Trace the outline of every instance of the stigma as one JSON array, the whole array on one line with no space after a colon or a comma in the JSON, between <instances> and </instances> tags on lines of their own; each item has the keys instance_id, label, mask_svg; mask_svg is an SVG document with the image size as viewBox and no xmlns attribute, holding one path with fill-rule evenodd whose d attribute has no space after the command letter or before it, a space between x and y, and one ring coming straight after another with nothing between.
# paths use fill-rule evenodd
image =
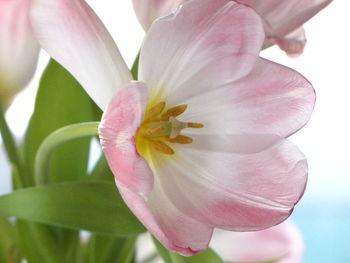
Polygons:
<instances>
[{"instance_id":1,"label":"stigma","mask_svg":"<svg viewBox=\"0 0 350 263\"><path fill-rule=\"evenodd\" d=\"M166 106L166 102L162 101L150 107L146 111L144 120L139 129L136 136L136 143L137 149L141 155L146 155L150 151L154 151L168 155L172 155L176 153L171 146L171 144L189 144L193 142L192 138L181 134L181 131L186 128L201 128L205 126L201 123L183 122L178 120L177 117L186 111L188 105L179 105L165 110Z\"/></svg>"}]
</instances>

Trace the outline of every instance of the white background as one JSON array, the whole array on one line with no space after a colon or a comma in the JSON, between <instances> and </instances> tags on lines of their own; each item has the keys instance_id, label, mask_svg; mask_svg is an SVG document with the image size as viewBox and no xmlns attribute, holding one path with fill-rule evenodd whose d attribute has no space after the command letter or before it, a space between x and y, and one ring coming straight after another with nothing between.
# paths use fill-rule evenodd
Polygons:
<instances>
[{"instance_id":1,"label":"white background","mask_svg":"<svg viewBox=\"0 0 350 263\"><path fill-rule=\"evenodd\" d=\"M321 203L328 202L350 201L350 124L350 50L350 32L349 28L350 22L350 1L344 0L335 0L330 6L305 25L308 41L303 55L297 58L289 58L276 47L262 52L262 56L288 66L302 73L313 83L317 93L317 102L312 119L307 126L291 138L302 150L308 158L309 164L309 182L304 199L311 200L317 200ZM114 38L128 64L131 65L140 46L144 34L135 17L130 1L122 0L113 1L109 0L90 0L89 2L104 22ZM18 137L22 135L33 107L34 98L40 75L49 57L42 51L37 74L28 88L18 96L13 105L8 112L7 116L13 130ZM0 154L0 193L9 192L9 173L1 153Z\"/></svg>"}]
</instances>

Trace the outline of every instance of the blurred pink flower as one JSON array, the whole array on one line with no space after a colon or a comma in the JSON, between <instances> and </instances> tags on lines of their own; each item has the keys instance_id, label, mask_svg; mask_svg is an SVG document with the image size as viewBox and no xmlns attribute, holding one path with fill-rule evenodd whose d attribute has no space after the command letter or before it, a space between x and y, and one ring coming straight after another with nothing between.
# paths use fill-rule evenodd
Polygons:
<instances>
[{"instance_id":1,"label":"blurred pink flower","mask_svg":"<svg viewBox=\"0 0 350 263\"><path fill-rule=\"evenodd\" d=\"M305 246L303 238L300 232L294 224L288 220L276 226L261 231L253 232L240 232L216 231L213 236L210 246L220 255L225 262L263 262L273 260L277 263L301 263L303 258Z\"/></svg>"},{"instance_id":2,"label":"blurred pink flower","mask_svg":"<svg viewBox=\"0 0 350 263\"><path fill-rule=\"evenodd\" d=\"M114 42L98 18L83 0L34 0L32 18L37 37L43 48L72 73L101 108L105 110L100 127L100 135L102 146L115 177L117 186L127 205L155 237L167 248L185 255L192 255L206 249L215 227L235 231L258 230L272 226L287 218L304 192L307 176L307 163L303 154L291 143L284 139L305 125L313 110L315 95L311 84L296 71L258 57L265 37L261 20L250 8L227 0L196 0L186 3L174 14L158 20L151 26L141 49L139 68L139 81L130 81L131 76Z\"/></svg>"},{"instance_id":3,"label":"blurred pink flower","mask_svg":"<svg viewBox=\"0 0 350 263\"><path fill-rule=\"evenodd\" d=\"M302 53L306 42L305 34L302 25L310 19L329 4L333 0L237 0L235 1L250 6L263 18L266 35L266 39L263 48L267 48L274 44L276 44L289 55L293 56ZM147 30L155 19L171 13L173 11L180 5L189 0L133 0L134 9L139 20L144 29Z\"/></svg>"},{"instance_id":4,"label":"blurred pink flower","mask_svg":"<svg viewBox=\"0 0 350 263\"><path fill-rule=\"evenodd\" d=\"M0 3L0 99L5 106L8 106L14 95L27 85L35 72L39 51L39 47L34 37L29 20L29 14L30 0L2 0Z\"/></svg>"}]
</instances>

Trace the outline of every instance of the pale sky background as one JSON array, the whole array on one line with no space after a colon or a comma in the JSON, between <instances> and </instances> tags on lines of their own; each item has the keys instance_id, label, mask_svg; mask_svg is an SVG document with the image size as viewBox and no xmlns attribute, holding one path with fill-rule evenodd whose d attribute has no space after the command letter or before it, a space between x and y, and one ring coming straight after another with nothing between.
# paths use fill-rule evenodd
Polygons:
<instances>
[{"instance_id":1,"label":"pale sky background","mask_svg":"<svg viewBox=\"0 0 350 263\"><path fill-rule=\"evenodd\" d=\"M305 26L308 42L303 55L297 58L290 58L277 48L271 48L262 52L262 56L290 67L298 71L308 78L315 88L317 95L317 103L311 120L308 125L290 139L298 145L308 158L309 164L309 180L304 199L332 202L332 200L337 201L350 202L350 104L350 33L349 29L350 21L350 0L335 0L332 4L311 20ZM89 0L89 2L109 29L126 61L131 65L143 39L143 32L136 19L133 12L131 1L121 0ZM34 98L40 75L48 60L48 55L42 52L37 73L35 77L28 88L18 96L13 105L8 112L7 116L13 130L18 137L22 135L33 107ZM0 151L0 193L9 192L9 173L5 166L4 159Z\"/></svg>"}]
</instances>

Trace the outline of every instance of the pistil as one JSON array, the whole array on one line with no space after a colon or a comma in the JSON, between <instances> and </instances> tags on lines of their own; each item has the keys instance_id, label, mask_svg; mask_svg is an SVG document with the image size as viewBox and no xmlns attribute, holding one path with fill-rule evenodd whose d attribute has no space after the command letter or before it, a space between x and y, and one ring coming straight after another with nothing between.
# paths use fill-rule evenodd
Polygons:
<instances>
[{"instance_id":1,"label":"pistil","mask_svg":"<svg viewBox=\"0 0 350 263\"><path fill-rule=\"evenodd\" d=\"M181 105L170 108L165 111L166 104L164 101L157 103L157 104L146 111L145 119L136 136L136 141L138 150L140 153L144 152L146 146L164 154L171 155L175 154L175 151L167 143L188 144L193 142L192 138L180 134L183 128L201 128L205 126L200 123L183 122L178 120L176 117L180 115L186 111L188 105Z\"/></svg>"}]
</instances>

